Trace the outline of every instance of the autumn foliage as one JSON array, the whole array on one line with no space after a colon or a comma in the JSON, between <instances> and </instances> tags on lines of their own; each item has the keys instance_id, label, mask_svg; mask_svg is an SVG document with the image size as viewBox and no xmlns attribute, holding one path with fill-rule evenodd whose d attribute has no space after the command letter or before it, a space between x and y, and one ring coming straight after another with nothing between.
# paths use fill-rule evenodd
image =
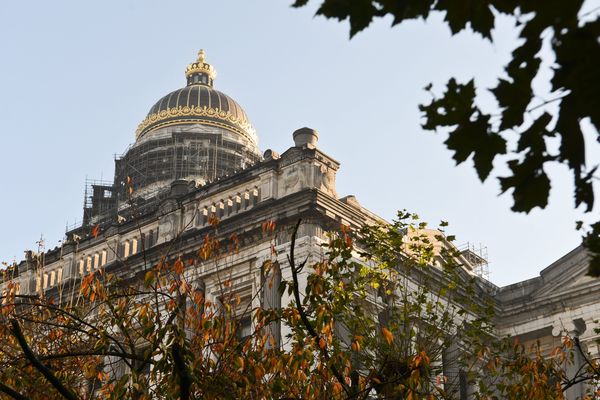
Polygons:
<instances>
[{"instance_id":1,"label":"autumn foliage","mask_svg":"<svg viewBox=\"0 0 600 400\"><path fill-rule=\"evenodd\" d=\"M272 220L261 224L264 237L286 236L291 239L284 254L272 239L270 255L259 264L262 280L250 298L241 298L229 273L228 260L240 251L240 239L237 235L219 236L219 220L213 218L211 232L201 238L196 254L164 254L158 262L126 280L102 268L81 278L76 289L35 295L20 295L16 285L9 285L2 298L0 321L0 399L59 399L123 398L142 399L442 399L459 398L468 386L470 396L481 398L560 398L570 379L560 372L578 346L568 339L550 355L543 354L538 348L529 349L511 340L499 340L493 336L490 305L476 296L475 280L459 265L454 247L440 229L432 237L414 215L401 212L395 223L365 228L358 232L343 226L323 243L323 257L297 260L296 240L300 221L293 227L279 227ZM208 290L199 273L201 266L214 269L217 284ZM267 290L285 298L280 307L271 307L261 300ZM592 361L579 378L593 379L596 366Z\"/></svg>"}]
</instances>

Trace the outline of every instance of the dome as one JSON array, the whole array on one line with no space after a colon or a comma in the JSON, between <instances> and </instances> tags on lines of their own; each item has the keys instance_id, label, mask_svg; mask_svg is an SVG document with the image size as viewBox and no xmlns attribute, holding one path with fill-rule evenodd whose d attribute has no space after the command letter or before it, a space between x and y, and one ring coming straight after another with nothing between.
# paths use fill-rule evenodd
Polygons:
<instances>
[{"instance_id":1,"label":"dome","mask_svg":"<svg viewBox=\"0 0 600 400\"><path fill-rule=\"evenodd\" d=\"M250 140L255 141L255 134L246 114L240 105L229 96L208 86L199 84L194 84L174 91L166 95L153 105L146 118L140 125L137 132L137 137L140 138L148 132L161 127L170 125L199 123L201 124L219 126L231 130L244 136Z\"/></svg>"},{"instance_id":2,"label":"dome","mask_svg":"<svg viewBox=\"0 0 600 400\"><path fill-rule=\"evenodd\" d=\"M263 159L258 147L256 134L241 106L230 97L212 87L216 73L215 69L205 61L205 51L201 50L196 61L188 65L185 71L187 85L164 96L151 107L145 119L140 124L136 132L136 141L121 157L115 160L115 185L120 204L125 204L129 198L137 197L148 199L169 190L172 182L178 180L193 181L200 184L233 174ZM133 193L128 192L129 185L133 185Z\"/></svg>"},{"instance_id":3,"label":"dome","mask_svg":"<svg viewBox=\"0 0 600 400\"><path fill-rule=\"evenodd\" d=\"M136 139L140 139L149 132L166 126L198 124L221 127L238 134L256 144L257 140L255 132L245 112L239 104L230 97L212 87L216 72L212 66L205 62L204 50L200 50L197 61L189 65L186 70L187 86L169 93L156 102L151 108L147 116L140 124L136 132Z\"/></svg>"}]
</instances>

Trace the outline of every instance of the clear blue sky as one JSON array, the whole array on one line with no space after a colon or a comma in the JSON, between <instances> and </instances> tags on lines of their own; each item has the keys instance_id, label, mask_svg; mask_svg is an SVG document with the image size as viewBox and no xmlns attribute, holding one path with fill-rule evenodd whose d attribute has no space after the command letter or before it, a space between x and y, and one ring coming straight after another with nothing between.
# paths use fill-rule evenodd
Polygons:
<instances>
[{"instance_id":1,"label":"clear blue sky","mask_svg":"<svg viewBox=\"0 0 600 400\"><path fill-rule=\"evenodd\" d=\"M495 178L482 185L470 164L456 167L443 143L445 136L422 131L417 105L430 99L422 88L432 81L439 90L451 75L466 80L474 76L479 87L491 87L517 41L510 19L503 20L494 35L498 40L494 46L467 32L452 39L440 16L390 29L389 19L374 24L350 42L347 24L313 17L314 8L291 9L288 1L185 1L129 0L90 2L74 1L13 1L0 3L0 122L2 150L0 177L4 191L0 198L0 260L20 259L25 248L36 248L35 243L43 233L47 248L54 247L64 234L66 223L81 218L85 177L112 179L114 154L121 154L134 139L135 129L155 101L168 92L185 85L184 70L200 48L206 49L208 61L218 69L215 87L236 99L246 110L258 132L261 150L269 148L282 152L292 145L292 131L306 125L320 132L319 147L342 163L337 179L338 194L355 194L362 205L390 220L398 209L408 208L434 224L449 219L451 232L462 242L482 243L488 248L492 281L501 285L536 276L539 271L581 242L573 224L581 215L573 210L570 178L565 168L552 169L553 184L549 209L525 215L510 212L511 197L501 196ZM588 157L600 158L597 146Z\"/></svg>"}]
</instances>

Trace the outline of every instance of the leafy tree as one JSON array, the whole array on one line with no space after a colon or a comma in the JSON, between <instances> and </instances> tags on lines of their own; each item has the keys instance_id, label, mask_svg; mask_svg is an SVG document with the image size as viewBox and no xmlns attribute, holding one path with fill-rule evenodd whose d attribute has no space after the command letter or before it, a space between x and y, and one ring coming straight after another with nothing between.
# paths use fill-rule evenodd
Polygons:
<instances>
[{"instance_id":1,"label":"leafy tree","mask_svg":"<svg viewBox=\"0 0 600 400\"><path fill-rule=\"evenodd\" d=\"M475 81L459 82L454 78L450 79L442 96L437 98L434 93L431 103L419 106L425 118L423 127L428 130L442 130L450 133L444 144L454 153L453 158L459 164L471 158L481 181L487 180L493 168L493 161L504 154L510 175L499 178L502 192L512 191L514 202L512 210L516 212L528 212L537 207L547 207L551 183L545 168L551 164L564 164L571 170L574 181L574 202L576 208L582 206L586 212L591 212L594 204L594 179L598 179L598 160L586 161L586 146L582 124L589 122L586 129L600 142L600 32L599 7L583 12L584 1L544 1L492 0L462 2L441 0L322 0L316 14L329 18L349 20L351 37L369 26L374 19L391 16L393 26L412 19L427 19L430 13L442 12L453 35L469 29L493 43L492 31L498 18L503 15L512 16L516 22L520 40L495 87L489 89L496 99L499 110L497 115L484 111L477 103ZM544 43L548 44L555 58L552 68L554 74L549 81L551 93L547 99L534 91L533 80L540 79L541 51ZM600 221L586 228L583 244L591 251L589 274L600 277ZM519 138L515 147L511 147L508 138L516 133ZM303 7L309 0L295 0L293 7ZM548 143L556 138L560 144L556 150ZM577 229L582 228L583 223L577 222Z\"/></svg>"},{"instance_id":2,"label":"leafy tree","mask_svg":"<svg viewBox=\"0 0 600 400\"><path fill-rule=\"evenodd\" d=\"M401 212L396 221L351 232L346 226L330 235L323 258L308 265L308 259L297 262L295 243L300 221L293 227L277 228L271 220L263 223L263 235L291 238L286 266L272 241L272 255L261 264L261 284L252 300L242 299L235 293L229 260L238 252L238 236L223 237L217 232L218 220L210 218L215 230L205 236L200 248L193 254L163 254L160 261L135 277L123 280L109 270L99 269L84 276L76 287L35 295L20 295L15 283L9 283L0 300L0 399L98 398L167 399L450 399L459 398L469 386L478 398L507 397L562 398L562 392L577 380L598 378L598 364L593 360L570 381L561 371L574 345L569 339L548 358L538 352L533 360L523 346L494 338L491 322L491 304L483 300L475 280L460 264L460 257L441 230L430 230L413 215ZM209 269L219 277L213 302L198 276L198 268ZM290 296L290 303L275 307L257 299L272 288ZM280 343L276 336L278 323L287 334ZM278 282L279 272L287 270L292 278Z\"/></svg>"}]
</instances>

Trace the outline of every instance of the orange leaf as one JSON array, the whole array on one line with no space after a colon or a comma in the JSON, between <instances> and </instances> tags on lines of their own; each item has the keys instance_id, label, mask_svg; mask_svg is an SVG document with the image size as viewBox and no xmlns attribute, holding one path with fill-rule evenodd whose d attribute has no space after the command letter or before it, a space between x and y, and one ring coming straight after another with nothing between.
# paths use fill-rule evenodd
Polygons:
<instances>
[{"instance_id":1,"label":"orange leaf","mask_svg":"<svg viewBox=\"0 0 600 400\"><path fill-rule=\"evenodd\" d=\"M323 337L319 338L319 346L322 350L323 348L324 350L326 343Z\"/></svg>"},{"instance_id":2,"label":"orange leaf","mask_svg":"<svg viewBox=\"0 0 600 400\"><path fill-rule=\"evenodd\" d=\"M342 385L338 382L335 382L333 388L333 390L335 394L339 394L341 393L343 389Z\"/></svg>"},{"instance_id":3,"label":"orange leaf","mask_svg":"<svg viewBox=\"0 0 600 400\"><path fill-rule=\"evenodd\" d=\"M219 218L216 216L217 215L213 213L209 216L208 221L209 225L213 226L213 227L218 225L220 222Z\"/></svg>"},{"instance_id":4,"label":"orange leaf","mask_svg":"<svg viewBox=\"0 0 600 400\"><path fill-rule=\"evenodd\" d=\"M174 270L177 274L182 274L184 270L184 264L180 258L178 259L177 259L173 266Z\"/></svg>"},{"instance_id":5,"label":"orange leaf","mask_svg":"<svg viewBox=\"0 0 600 400\"><path fill-rule=\"evenodd\" d=\"M244 369L244 358L240 357L237 357L238 370L241 371Z\"/></svg>"},{"instance_id":6,"label":"orange leaf","mask_svg":"<svg viewBox=\"0 0 600 400\"><path fill-rule=\"evenodd\" d=\"M268 221L263 222L262 227L263 232L272 232L275 230L276 226L275 222L271 220L266 220Z\"/></svg>"},{"instance_id":7,"label":"orange leaf","mask_svg":"<svg viewBox=\"0 0 600 400\"><path fill-rule=\"evenodd\" d=\"M391 331L389 331L386 327L382 327L382 333L384 337L388 344L390 344L394 341L394 337Z\"/></svg>"},{"instance_id":8,"label":"orange leaf","mask_svg":"<svg viewBox=\"0 0 600 400\"><path fill-rule=\"evenodd\" d=\"M91 231L91 235L95 238L97 237L100 231L100 227L99 225L95 225L92 229Z\"/></svg>"}]
</instances>

